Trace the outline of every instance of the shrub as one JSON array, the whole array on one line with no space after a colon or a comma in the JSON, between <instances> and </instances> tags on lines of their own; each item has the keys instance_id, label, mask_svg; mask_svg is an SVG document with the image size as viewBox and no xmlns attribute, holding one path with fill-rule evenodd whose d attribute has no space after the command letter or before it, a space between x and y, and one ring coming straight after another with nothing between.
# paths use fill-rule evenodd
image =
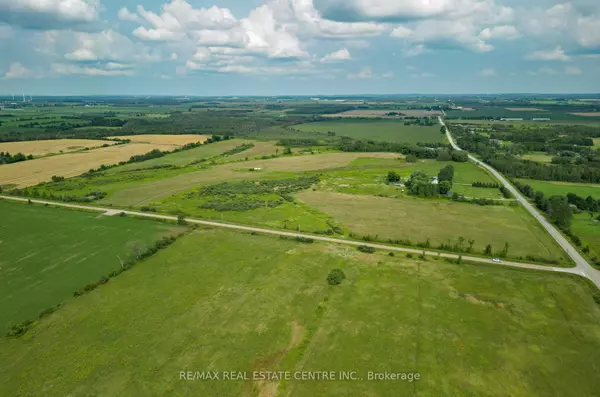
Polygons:
<instances>
[{"instance_id":1,"label":"shrub","mask_svg":"<svg viewBox=\"0 0 600 397\"><path fill-rule=\"evenodd\" d=\"M8 327L8 332L7 330L6 336L11 337L19 337L26 333L33 323L33 321L29 320L27 320L17 324L13 324Z\"/></svg>"},{"instance_id":2,"label":"shrub","mask_svg":"<svg viewBox=\"0 0 600 397\"><path fill-rule=\"evenodd\" d=\"M393 252L389 252L389 254L387 254L391 257L394 257L395 255L395 253Z\"/></svg>"},{"instance_id":3,"label":"shrub","mask_svg":"<svg viewBox=\"0 0 600 397\"><path fill-rule=\"evenodd\" d=\"M139 209L143 212L156 212L156 209L152 207L148 206L143 206Z\"/></svg>"},{"instance_id":4,"label":"shrub","mask_svg":"<svg viewBox=\"0 0 600 397\"><path fill-rule=\"evenodd\" d=\"M126 215L126 213L122 211L122 212L119 213L120 218L121 217L125 217Z\"/></svg>"},{"instance_id":5,"label":"shrub","mask_svg":"<svg viewBox=\"0 0 600 397\"><path fill-rule=\"evenodd\" d=\"M187 225L187 221L185 219L184 215L178 215L177 220L177 224L180 225Z\"/></svg>"},{"instance_id":6,"label":"shrub","mask_svg":"<svg viewBox=\"0 0 600 397\"><path fill-rule=\"evenodd\" d=\"M331 270L327 277L327 281L329 285L339 285L346 277L344 273L341 269L337 268Z\"/></svg>"},{"instance_id":7,"label":"shrub","mask_svg":"<svg viewBox=\"0 0 600 397\"><path fill-rule=\"evenodd\" d=\"M406 256L408 258L413 258L413 254L411 253L407 253Z\"/></svg>"},{"instance_id":8,"label":"shrub","mask_svg":"<svg viewBox=\"0 0 600 397\"><path fill-rule=\"evenodd\" d=\"M299 242L306 243L313 243L314 241L314 239L306 237L297 236L296 238L295 236L295 240Z\"/></svg>"},{"instance_id":9,"label":"shrub","mask_svg":"<svg viewBox=\"0 0 600 397\"><path fill-rule=\"evenodd\" d=\"M361 245L357 247L358 250L365 253L373 253L375 252L375 248L370 246L362 245Z\"/></svg>"}]
</instances>

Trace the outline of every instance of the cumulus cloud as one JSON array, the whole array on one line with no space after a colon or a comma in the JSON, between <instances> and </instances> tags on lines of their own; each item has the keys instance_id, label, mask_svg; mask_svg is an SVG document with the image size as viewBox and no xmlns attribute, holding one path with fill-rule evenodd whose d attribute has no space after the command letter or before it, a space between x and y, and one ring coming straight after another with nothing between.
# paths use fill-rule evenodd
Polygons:
<instances>
[{"instance_id":1,"label":"cumulus cloud","mask_svg":"<svg viewBox=\"0 0 600 397\"><path fill-rule=\"evenodd\" d=\"M32 75L31 71L20 63L18 62L13 62L10 66L8 71L4 74L4 78L7 79L14 79L31 77Z\"/></svg>"},{"instance_id":2,"label":"cumulus cloud","mask_svg":"<svg viewBox=\"0 0 600 397\"><path fill-rule=\"evenodd\" d=\"M348 49L344 48L326 55L321 60L321 62L337 62L341 61L350 60L351 59L351 55Z\"/></svg>"},{"instance_id":3,"label":"cumulus cloud","mask_svg":"<svg viewBox=\"0 0 600 397\"><path fill-rule=\"evenodd\" d=\"M526 59L530 60L547 61L570 61L570 56L566 55L563 49L559 45L552 50L544 50L536 51L526 56Z\"/></svg>"},{"instance_id":4,"label":"cumulus cloud","mask_svg":"<svg viewBox=\"0 0 600 397\"><path fill-rule=\"evenodd\" d=\"M97 20L100 6L99 0L0 0L0 20L8 23L26 28L42 29L57 28L67 28L75 25L88 23Z\"/></svg>"},{"instance_id":5,"label":"cumulus cloud","mask_svg":"<svg viewBox=\"0 0 600 397\"><path fill-rule=\"evenodd\" d=\"M480 32L479 37L483 40L503 39L510 40L520 37L520 33L514 26L510 25L501 25L489 28L485 28Z\"/></svg>"},{"instance_id":6,"label":"cumulus cloud","mask_svg":"<svg viewBox=\"0 0 600 397\"><path fill-rule=\"evenodd\" d=\"M97 33L77 33L70 37L63 33L63 40L72 40L72 48L70 52L64 54L64 58L71 61L83 62L90 61L157 61L159 58L158 54L154 53L147 47L142 44L133 42L132 40L118 32L110 29Z\"/></svg>"},{"instance_id":7,"label":"cumulus cloud","mask_svg":"<svg viewBox=\"0 0 600 397\"><path fill-rule=\"evenodd\" d=\"M118 17L120 20L134 22L141 23L142 19L137 13L129 11L126 7L122 7L118 12Z\"/></svg>"},{"instance_id":8,"label":"cumulus cloud","mask_svg":"<svg viewBox=\"0 0 600 397\"><path fill-rule=\"evenodd\" d=\"M578 75L582 74L582 72L578 67L572 66L568 66L570 67L565 68L565 73L569 75Z\"/></svg>"}]
</instances>

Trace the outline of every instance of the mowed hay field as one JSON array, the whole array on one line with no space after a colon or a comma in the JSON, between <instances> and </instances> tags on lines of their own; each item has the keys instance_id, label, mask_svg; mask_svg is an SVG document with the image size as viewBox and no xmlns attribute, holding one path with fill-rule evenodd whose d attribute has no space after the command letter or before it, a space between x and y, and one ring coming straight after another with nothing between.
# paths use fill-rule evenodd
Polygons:
<instances>
[{"instance_id":1,"label":"mowed hay field","mask_svg":"<svg viewBox=\"0 0 600 397\"><path fill-rule=\"evenodd\" d=\"M440 133L440 125L436 125L428 127L424 126L404 125L404 121L380 121L356 120L354 121L339 121L307 123L293 126L298 130L306 132L316 132L326 134L331 131L336 133L337 136L345 136L356 139L371 140L391 142L416 143L429 143L444 142L445 136Z\"/></svg>"},{"instance_id":2,"label":"mowed hay field","mask_svg":"<svg viewBox=\"0 0 600 397\"><path fill-rule=\"evenodd\" d=\"M0 185L15 185L19 187L24 187L50 180L53 175L68 177L79 175L91 169L97 168L102 165L109 165L128 160L131 156L144 154L154 149L167 150L173 150L175 146L138 143L129 143L131 144L118 145L80 152L42 158L4 165L0 166Z\"/></svg>"},{"instance_id":3,"label":"mowed hay field","mask_svg":"<svg viewBox=\"0 0 600 397\"><path fill-rule=\"evenodd\" d=\"M118 217L109 217L93 213L66 210L38 205L30 205L0 200L0 212L3 218L0 227L0 332L4 333L7 324L36 319L39 313L71 297L73 292L91 282L95 282L121 266L117 254L124 261L134 256L134 248L145 249L161 237L184 229L156 222Z\"/></svg>"},{"instance_id":4,"label":"mowed hay field","mask_svg":"<svg viewBox=\"0 0 600 397\"><path fill-rule=\"evenodd\" d=\"M87 148L96 148L105 145L112 145L116 143L114 142L102 140L80 139L60 139L56 140L46 140L15 142L6 142L0 143L0 152L8 152L12 154L21 153L27 155L42 156L50 154L55 154L63 152L71 152L81 150Z\"/></svg>"},{"instance_id":5,"label":"mowed hay field","mask_svg":"<svg viewBox=\"0 0 600 397\"><path fill-rule=\"evenodd\" d=\"M411 198L397 199L314 191L305 191L295 195L303 202L327 214L353 232L361 236L377 237L383 241L401 239L407 239L415 243L421 243L429 239L433 248L443 243L455 244L459 236L469 239L475 240L473 253L482 254L486 244L491 244L495 253L500 252L506 242L509 242L509 257L532 256L559 260L566 262L566 255L549 235L522 208L505 206L481 206L469 204Z\"/></svg>"},{"instance_id":6,"label":"mowed hay field","mask_svg":"<svg viewBox=\"0 0 600 397\"><path fill-rule=\"evenodd\" d=\"M18 339L0 338L0 395L43 396L123 395L234 396L455 396L495 395L502 396L593 396L599 389L600 310L592 298L589 287L581 279L548 273L516 271L494 266L457 265L433 260L415 261L381 252L362 255L349 246L304 243L220 230L198 230L90 293L69 302ZM357 371L357 381L254 381L252 371L299 371ZM367 381L367 372L419 372L420 381ZM181 371L217 371L221 380L181 380ZM325 279L331 268L342 268L347 277L340 286L328 286ZM247 374L250 380L223 380L222 371L239 371Z\"/></svg>"},{"instance_id":7,"label":"mowed hay field","mask_svg":"<svg viewBox=\"0 0 600 397\"><path fill-rule=\"evenodd\" d=\"M194 143L198 142L203 143L210 137L206 135L184 134L180 135L168 134L144 134L140 135L114 136L109 137L112 139L127 139L134 143L145 143L157 145L180 146L190 143Z\"/></svg>"}]
</instances>

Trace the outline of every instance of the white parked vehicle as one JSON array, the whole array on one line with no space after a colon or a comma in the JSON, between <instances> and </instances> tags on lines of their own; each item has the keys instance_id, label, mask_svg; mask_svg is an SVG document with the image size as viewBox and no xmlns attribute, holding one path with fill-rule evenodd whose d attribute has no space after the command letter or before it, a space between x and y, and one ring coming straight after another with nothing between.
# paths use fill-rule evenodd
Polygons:
<instances>
[{"instance_id":1,"label":"white parked vehicle","mask_svg":"<svg viewBox=\"0 0 600 397\"><path fill-rule=\"evenodd\" d=\"M498 258L494 258L491 260L495 263L501 263L502 261Z\"/></svg>"}]
</instances>

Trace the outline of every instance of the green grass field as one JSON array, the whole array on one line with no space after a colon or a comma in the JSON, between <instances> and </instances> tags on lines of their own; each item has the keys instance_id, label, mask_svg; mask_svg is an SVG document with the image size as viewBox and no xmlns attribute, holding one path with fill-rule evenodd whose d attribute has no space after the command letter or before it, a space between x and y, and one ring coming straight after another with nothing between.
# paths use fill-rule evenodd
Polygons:
<instances>
[{"instance_id":1,"label":"green grass field","mask_svg":"<svg viewBox=\"0 0 600 397\"><path fill-rule=\"evenodd\" d=\"M468 197L481 198L500 198L499 189L472 188L472 183L476 181L490 183L496 182L483 169L471 163L441 162L433 160L420 160L415 163L405 163L402 158L393 159L373 158L364 157L354 160L348 166L341 169L324 172L322 177L323 181L320 185L320 189L353 194L365 194L389 197L403 197L402 189L386 183L387 173L393 170L406 180L414 171L421 171L432 177L437 175L442 168L449 164L454 167L455 172L452 191Z\"/></svg>"},{"instance_id":2,"label":"green grass field","mask_svg":"<svg viewBox=\"0 0 600 397\"><path fill-rule=\"evenodd\" d=\"M526 154L521 156L520 158L524 160L529 160L544 163L551 163L552 159L553 156L548 155L542 152L534 152L536 153Z\"/></svg>"},{"instance_id":3,"label":"green grass field","mask_svg":"<svg viewBox=\"0 0 600 397\"><path fill-rule=\"evenodd\" d=\"M518 396L592 396L600 387L597 374L600 369L600 310L591 297L590 288L579 279L548 273L516 271L492 266L455 265L433 260L422 262L380 253L362 254L349 247L324 244L304 244L273 238L226 231L198 230L91 293L69 302L17 340L0 337L0 395L39 396L139 395L222 396L349 396L446 396L503 395ZM242 371L252 378L252 371L357 371L357 381L186 381L180 379L180 371ZM420 381L366 381L367 371L419 372ZM342 268L348 277L340 286L327 286L325 276L334 267Z\"/></svg>"},{"instance_id":4,"label":"green grass field","mask_svg":"<svg viewBox=\"0 0 600 397\"><path fill-rule=\"evenodd\" d=\"M544 195L548 197L554 195L566 195L569 193L573 193L584 198L591 196L596 199L600 199L600 185L596 184L576 183L552 181L545 181L525 179L516 179L523 184L528 184L536 191L540 191L544 193Z\"/></svg>"},{"instance_id":5,"label":"green grass field","mask_svg":"<svg viewBox=\"0 0 600 397\"><path fill-rule=\"evenodd\" d=\"M120 266L118 255L124 261L133 257L135 248L145 249L161 237L183 230L182 228L154 222L127 218L102 216L97 213L79 212L34 205L15 203L0 200L0 211L2 218L0 225L0 308L0 329L3 333L8 324L35 319L39 313L71 297L73 292L91 282L95 282Z\"/></svg>"},{"instance_id":6,"label":"green grass field","mask_svg":"<svg viewBox=\"0 0 600 397\"><path fill-rule=\"evenodd\" d=\"M311 191L305 191L296 195L301 201L327 214L353 232L361 236L377 236L380 241L407 239L415 243L421 243L429 239L433 248L443 243L452 245L456 243L459 236L474 240L473 252L481 254L487 244L491 244L496 254L504 247L505 242L509 242L509 257L532 256L559 260L563 263L567 262L566 255L549 235L521 207L497 206L483 206L448 201L426 200L409 197L401 199Z\"/></svg>"},{"instance_id":7,"label":"green grass field","mask_svg":"<svg viewBox=\"0 0 600 397\"><path fill-rule=\"evenodd\" d=\"M433 143L445 141L445 136L440 133L440 126L436 124L430 127L412 126L405 126L404 122L392 121L380 121L359 120L349 121L345 120L343 121L319 122L303 124L294 126L296 129L306 132L316 132L326 134L330 131L335 132L337 136L345 136L357 139L366 139L391 142L416 143Z\"/></svg>"}]
</instances>

